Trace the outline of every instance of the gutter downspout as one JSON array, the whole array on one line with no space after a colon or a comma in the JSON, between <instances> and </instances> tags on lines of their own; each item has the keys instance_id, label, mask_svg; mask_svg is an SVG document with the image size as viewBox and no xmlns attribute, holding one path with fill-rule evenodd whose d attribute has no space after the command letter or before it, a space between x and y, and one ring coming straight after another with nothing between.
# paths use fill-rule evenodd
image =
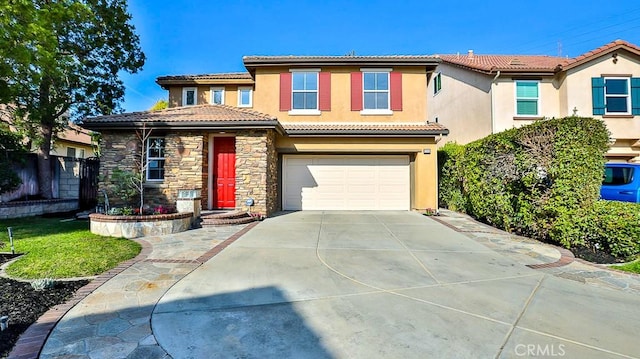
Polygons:
<instances>
[{"instance_id":1,"label":"gutter downspout","mask_svg":"<svg viewBox=\"0 0 640 359\"><path fill-rule=\"evenodd\" d=\"M495 133L495 119L494 115L495 99L493 95L493 87L495 83L499 76L500 76L501 72L502 71L498 70L495 76L491 81L490 95L491 103L491 115L490 113L491 119L491 134Z\"/></svg>"}]
</instances>

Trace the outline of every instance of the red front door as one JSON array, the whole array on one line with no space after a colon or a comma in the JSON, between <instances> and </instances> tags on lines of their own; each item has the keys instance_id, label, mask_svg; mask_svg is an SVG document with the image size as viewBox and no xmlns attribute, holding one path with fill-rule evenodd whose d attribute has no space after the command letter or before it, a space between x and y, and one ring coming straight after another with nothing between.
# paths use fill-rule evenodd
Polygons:
<instances>
[{"instance_id":1,"label":"red front door","mask_svg":"<svg viewBox=\"0 0 640 359\"><path fill-rule=\"evenodd\" d=\"M213 170L214 178L214 186L215 190L214 203L215 208L235 208L235 137L214 137L214 166Z\"/></svg>"}]
</instances>

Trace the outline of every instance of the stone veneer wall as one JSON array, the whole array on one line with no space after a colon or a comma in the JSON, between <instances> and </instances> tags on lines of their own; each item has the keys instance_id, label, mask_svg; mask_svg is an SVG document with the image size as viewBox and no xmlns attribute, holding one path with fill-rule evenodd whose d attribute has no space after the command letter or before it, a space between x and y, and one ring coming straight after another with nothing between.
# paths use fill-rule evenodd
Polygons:
<instances>
[{"instance_id":1,"label":"stone veneer wall","mask_svg":"<svg viewBox=\"0 0 640 359\"><path fill-rule=\"evenodd\" d=\"M205 135L196 132L180 131L165 134L165 178L163 182L146 182L145 187L145 205L153 206L162 205L175 205L179 189L203 189L203 148ZM139 205L135 199L133 203L125 203L111 194L112 185L109 181L111 174L115 168L138 171L136 160L140 155L140 143L134 131L102 131L103 147L101 160L100 173L103 179L100 183L98 188L107 190L111 207L127 205ZM161 132L152 132L151 136L162 136Z\"/></svg>"},{"instance_id":2,"label":"stone veneer wall","mask_svg":"<svg viewBox=\"0 0 640 359\"><path fill-rule=\"evenodd\" d=\"M275 135L272 130L249 130L247 131L237 131L236 136L236 208L245 211L250 209L244 202L249 198L254 198L255 204L251 209L252 212L269 216L276 211L277 185L277 156L274 143Z\"/></svg>"}]
</instances>

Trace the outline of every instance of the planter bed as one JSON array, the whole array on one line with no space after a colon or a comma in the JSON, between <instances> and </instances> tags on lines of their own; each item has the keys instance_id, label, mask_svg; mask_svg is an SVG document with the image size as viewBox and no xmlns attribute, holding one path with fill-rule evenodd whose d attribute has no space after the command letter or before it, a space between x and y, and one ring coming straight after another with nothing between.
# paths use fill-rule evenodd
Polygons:
<instances>
[{"instance_id":1,"label":"planter bed","mask_svg":"<svg viewBox=\"0 0 640 359\"><path fill-rule=\"evenodd\" d=\"M95 213L90 215L90 229L92 233L107 236L129 238L127 239L156 235L160 235L183 232L189 229L191 225L193 213L189 212L181 213L153 215L144 215L120 216L100 214Z\"/></svg>"}]
</instances>

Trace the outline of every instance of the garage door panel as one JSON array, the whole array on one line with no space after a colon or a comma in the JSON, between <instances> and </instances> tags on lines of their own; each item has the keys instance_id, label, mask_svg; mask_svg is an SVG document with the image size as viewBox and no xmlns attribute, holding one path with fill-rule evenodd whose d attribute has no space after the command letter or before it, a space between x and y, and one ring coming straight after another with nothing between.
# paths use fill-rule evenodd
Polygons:
<instances>
[{"instance_id":1,"label":"garage door panel","mask_svg":"<svg viewBox=\"0 0 640 359\"><path fill-rule=\"evenodd\" d=\"M361 156L313 155L284 155L283 160L283 209L289 210L408 210L410 193L409 174L409 156Z\"/></svg>"}]
</instances>

